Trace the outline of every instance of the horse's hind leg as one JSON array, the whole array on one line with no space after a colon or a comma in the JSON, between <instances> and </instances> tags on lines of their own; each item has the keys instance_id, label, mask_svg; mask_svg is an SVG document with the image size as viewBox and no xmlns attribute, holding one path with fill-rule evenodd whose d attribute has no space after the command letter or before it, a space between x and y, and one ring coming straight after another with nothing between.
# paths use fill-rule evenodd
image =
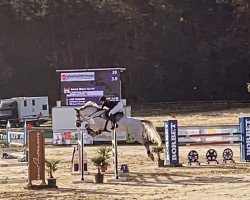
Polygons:
<instances>
[{"instance_id":1,"label":"horse's hind leg","mask_svg":"<svg viewBox=\"0 0 250 200\"><path fill-rule=\"evenodd\" d=\"M146 141L144 144L143 144L147 151L147 154L149 158L153 161L154 161L154 155L151 153L149 145Z\"/></svg>"}]
</instances>

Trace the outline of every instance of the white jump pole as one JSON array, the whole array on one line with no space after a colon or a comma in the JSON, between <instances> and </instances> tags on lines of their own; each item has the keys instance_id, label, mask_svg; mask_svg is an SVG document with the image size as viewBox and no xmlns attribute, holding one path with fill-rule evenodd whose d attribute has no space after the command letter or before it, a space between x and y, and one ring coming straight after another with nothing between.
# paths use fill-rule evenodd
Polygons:
<instances>
[{"instance_id":1,"label":"white jump pole","mask_svg":"<svg viewBox=\"0 0 250 200\"><path fill-rule=\"evenodd\" d=\"M24 141L24 145L27 145L28 143L28 136L27 123L25 119L24 124L24 139L23 137Z\"/></svg>"},{"instance_id":2,"label":"white jump pole","mask_svg":"<svg viewBox=\"0 0 250 200\"><path fill-rule=\"evenodd\" d=\"M114 173L114 178L106 180L109 182L121 182L126 181L126 177L119 177L118 170L118 154L117 147L118 149L117 140L117 134L116 129L113 130L112 139L112 153L113 157Z\"/></svg>"},{"instance_id":3,"label":"white jump pole","mask_svg":"<svg viewBox=\"0 0 250 200\"><path fill-rule=\"evenodd\" d=\"M84 176L84 130L79 127L78 128L78 141L77 146L78 144L79 158L78 156L79 164L79 168L78 172L80 172L81 176L81 180L79 181L80 180L76 181L73 181L74 184L80 183L84 183L88 182L92 183L94 181L92 180L86 179Z\"/></svg>"},{"instance_id":4,"label":"white jump pole","mask_svg":"<svg viewBox=\"0 0 250 200\"><path fill-rule=\"evenodd\" d=\"M112 149L113 161L114 167L115 179L119 179L118 170L118 161L117 156L118 158L117 151L117 138L116 129L113 130L112 141Z\"/></svg>"},{"instance_id":5,"label":"white jump pole","mask_svg":"<svg viewBox=\"0 0 250 200\"><path fill-rule=\"evenodd\" d=\"M79 156L78 160L80 161L79 164L79 170L81 174L81 181L84 181L84 163L83 158L84 160L84 154L83 156L84 152L83 153L84 145L84 134L82 130L81 132L81 127L78 127L78 146Z\"/></svg>"},{"instance_id":6,"label":"white jump pole","mask_svg":"<svg viewBox=\"0 0 250 200\"><path fill-rule=\"evenodd\" d=\"M81 181L84 181L84 133L82 129L81 134Z\"/></svg>"},{"instance_id":7,"label":"white jump pole","mask_svg":"<svg viewBox=\"0 0 250 200\"><path fill-rule=\"evenodd\" d=\"M11 140L10 134L9 134L11 126L9 121L8 120L6 127L6 139L7 145L10 144Z\"/></svg>"}]
</instances>

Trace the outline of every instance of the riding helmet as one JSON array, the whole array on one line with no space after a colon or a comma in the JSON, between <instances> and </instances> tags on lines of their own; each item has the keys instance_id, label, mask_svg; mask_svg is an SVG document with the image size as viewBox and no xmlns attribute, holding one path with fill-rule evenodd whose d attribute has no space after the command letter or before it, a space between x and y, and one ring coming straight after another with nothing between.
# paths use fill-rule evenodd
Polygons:
<instances>
[{"instance_id":1,"label":"riding helmet","mask_svg":"<svg viewBox=\"0 0 250 200\"><path fill-rule=\"evenodd\" d=\"M105 101L106 99L106 97L105 96L101 96L99 99L99 101Z\"/></svg>"}]
</instances>

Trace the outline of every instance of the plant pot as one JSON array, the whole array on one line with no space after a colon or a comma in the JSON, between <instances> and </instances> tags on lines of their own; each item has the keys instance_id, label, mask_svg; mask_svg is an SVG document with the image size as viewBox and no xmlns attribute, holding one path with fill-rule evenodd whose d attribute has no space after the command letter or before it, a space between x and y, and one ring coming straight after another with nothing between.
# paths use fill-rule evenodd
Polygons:
<instances>
[{"instance_id":1,"label":"plant pot","mask_svg":"<svg viewBox=\"0 0 250 200\"><path fill-rule=\"evenodd\" d=\"M98 183L103 183L104 175L100 173L97 173L95 176L95 182Z\"/></svg>"},{"instance_id":2,"label":"plant pot","mask_svg":"<svg viewBox=\"0 0 250 200\"><path fill-rule=\"evenodd\" d=\"M56 188L57 187L56 184L56 178L50 178L46 179L48 180L48 186L52 188Z\"/></svg>"},{"instance_id":3,"label":"plant pot","mask_svg":"<svg viewBox=\"0 0 250 200\"><path fill-rule=\"evenodd\" d=\"M158 160L158 167L164 167L164 160Z\"/></svg>"},{"instance_id":4,"label":"plant pot","mask_svg":"<svg viewBox=\"0 0 250 200\"><path fill-rule=\"evenodd\" d=\"M74 163L74 171L78 171L79 169L79 164L78 163Z\"/></svg>"}]
</instances>

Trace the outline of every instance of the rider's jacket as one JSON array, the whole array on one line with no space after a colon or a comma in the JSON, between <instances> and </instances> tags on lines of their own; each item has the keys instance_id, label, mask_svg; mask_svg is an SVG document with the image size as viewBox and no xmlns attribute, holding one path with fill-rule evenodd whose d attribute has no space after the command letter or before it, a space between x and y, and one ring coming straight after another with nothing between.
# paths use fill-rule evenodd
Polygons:
<instances>
[{"instance_id":1,"label":"rider's jacket","mask_svg":"<svg viewBox=\"0 0 250 200\"><path fill-rule=\"evenodd\" d=\"M103 109L105 107L109 108L109 110L113 109L118 103L118 101L108 101L110 100L106 101L103 103L101 108Z\"/></svg>"}]
</instances>

